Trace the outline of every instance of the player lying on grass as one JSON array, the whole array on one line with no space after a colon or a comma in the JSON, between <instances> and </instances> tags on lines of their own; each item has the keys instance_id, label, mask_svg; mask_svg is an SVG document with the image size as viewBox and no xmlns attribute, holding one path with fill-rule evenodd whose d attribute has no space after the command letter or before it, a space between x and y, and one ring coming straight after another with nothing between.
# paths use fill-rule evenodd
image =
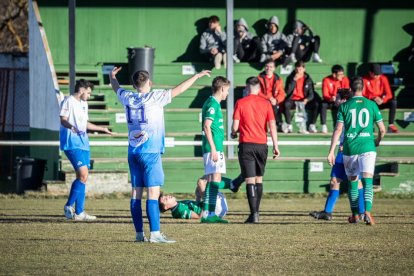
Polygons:
<instances>
[{"instance_id":1,"label":"player lying on grass","mask_svg":"<svg viewBox=\"0 0 414 276\"><path fill-rule=\"evenodd\" d=\"M165 212L171 209L171 214L173 218L178 219L200 219L201 217L203 203L200 201L187 200L177 201L176 197L172 195L160 195L159 202L160 212ZM218 192L217 197L215 213L218 217L223 218L226 214L228 210L227 202L224 194Z\"/></svg>"},{"instance_id":2,"label":"player lying on grass","mask_svg":"<svg viewBox=\"0 0 414 276\"><path fill-rule=\"evenodd\" d=\"M342 147L343 140L343 133L340 139L340 145L337 154L336 158L335 163L331 170L330 189L328 196L326 200L325 207L323 211L314 211L309 213L309 215L317 219L330 220L332 219L332 214L337 200L339 196L339 192L340 184L347 179L343 162L343 152L342 154L343 146ZM335 104L338 106L353 96L352 90L348 89L339 89L337 93L338 97ZM364 215L365 210L364 197L364 190L361 181L359 181L358 188L359 197L358 208L360 216ZM353 222L350 216L349 222Z\"/></svg>"}]
</instances>

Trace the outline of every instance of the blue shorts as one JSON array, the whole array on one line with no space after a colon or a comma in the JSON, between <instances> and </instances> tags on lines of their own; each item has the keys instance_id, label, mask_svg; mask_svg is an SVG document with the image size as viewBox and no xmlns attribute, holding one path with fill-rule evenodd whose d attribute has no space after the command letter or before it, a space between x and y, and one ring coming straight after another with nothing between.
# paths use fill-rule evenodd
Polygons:
<instances>
[{"instance_id":1,"label":"blue shorts","mask_svg":"<svg viewBox=\"0 0 414 276\"><path fill-rule=\"evenodd\" d=\"M128 161L130 170L132 187L153 187L162 186L164 182L164 174L162 165L161 154L159 153L128 153Z\"/></svg>"},{"instance_id":2,"label":"blue shorts","mask_svg":"<svg viewBox=\"0 0 414 276\"><path fill-rule=\"evenodd\" d=\"M345 171L345 167L343 163L334 163L336 164L332 167L331 174L331 178L333 177L338 178L344 180L348 179Z\"/></svg>"},{"instance_id":3,"label":"blue shorts","mask_svg":"<svg viewBox=\"0 0 414 276\"><path fill-rule=\"evenodd\" d=\"M71 150L65 150L64 152L67 157L70 161L76 172L80 167L87 166L89 170L90 166L90 151L79 149L75 149Z\"/></svg>"}]
</instances>

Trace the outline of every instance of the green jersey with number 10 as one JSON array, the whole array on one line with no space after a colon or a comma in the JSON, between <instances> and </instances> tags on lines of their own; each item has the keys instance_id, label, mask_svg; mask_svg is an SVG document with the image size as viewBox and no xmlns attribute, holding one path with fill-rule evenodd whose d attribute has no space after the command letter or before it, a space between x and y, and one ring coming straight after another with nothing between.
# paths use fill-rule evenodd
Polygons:
<instances>
[{"instance_id":1,"label":"green jersey with number 10","mask_svg":"<svg viewBox=\"0 0 414 276\"><path fill-rule=\"evenodd\" d=\"M339 106L337 121L344 123L345 132L343 146L343 154L348 156L360 154L368 152L376 152L374 133L374 122L378 123L378 122L382 121L382 116L376 103L362 96L355 96Z\"/></svg>"}]
</instances>

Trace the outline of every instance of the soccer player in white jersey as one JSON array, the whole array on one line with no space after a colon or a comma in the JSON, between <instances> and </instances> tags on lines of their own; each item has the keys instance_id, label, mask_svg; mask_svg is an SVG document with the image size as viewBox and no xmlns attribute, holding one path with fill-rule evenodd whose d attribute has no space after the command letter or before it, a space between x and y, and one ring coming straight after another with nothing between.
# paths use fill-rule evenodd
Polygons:
<instances>
[{"instance_id":1,"label":"soccer player in white jersey","mask_svg":"<svg viewBox=\"0 0 414 276\"><path fill-rule=\"evenodd\" d=\"M336 127L331 140L331 145L328 157L328 161L331 166L335 164L335 158L334 151L343 129L345 130L345 134L343 144L343 159L346 173L350 182L348 191L351 205L352 215L351 222L356 222L359 220L358 207L359 196L358 189L358 177L362 172L362 183L364 188L365 210L364 220L368 226L375 224L371 212L373 200L373 176L375 167L376 153L376 149L379 145L386 132L382 117L377 105L372 101L362 96L364 84L363 79L358 77L353 80L351 84L351 88L354 93L354 97L342 104L339 108ZM374 137L374 123L376 123L379 129L377 138Z\"/></svg>"},{"instance_id":2,"label":"soccer player in white jersey","mask_svg":"<svg viewBox=\"0 0 414 276\"><path fill-rule=\"evenodd\" d=\"M76 172L76 178L72 184L68 200L64 208L65 216L69 219L73 219L76 221L91 221L96 220L95 216L88 215L84 210L85 194L85 187L88 176L90 163L90 151L87 130L98 131L113 134L106 128L98 126L89 122L87 101L90 97L94 86L91 82L81 79L76 82L74 94L65 98L61 104L60 119L61 123L60 130L60 147L65 153L67 157L70 161Z\"/></svg>"},{"instance_id":3,"label":"soccer player in white jersey","mask_svg":"<svg viewBox=\"0 0 414 276\"><path fill-rule=\"evenodd\" d=\"M110 79L113 90L116 92L119 100L125 108L129 134L128 160L131 177L132 190L130 206L132 218L136 232L136 241L141 242L148 241L144 234L141 201L144 187L148 189L148 197L146 203L146 208L150 229L150 237L149 241L155 243L171 243L176 241L168 239L165 235L160 232L160 212L158 204L158 200L160 193L160 188L164 182L164 176L161 159L161 154L165 152L164 138L165 134L164 121L164 114L163 107L171 102L172 98L176 97L192 86L198 78L205 76L210 76L210 71L203 71L193 76L172 89L161 90L151 89L152 83L148 72L141 70L134 73L132 80L136 92L126 90L121 88L116 78L116 74L122 69L115 67L110 74Z\"/></svg>"}]
</instances>

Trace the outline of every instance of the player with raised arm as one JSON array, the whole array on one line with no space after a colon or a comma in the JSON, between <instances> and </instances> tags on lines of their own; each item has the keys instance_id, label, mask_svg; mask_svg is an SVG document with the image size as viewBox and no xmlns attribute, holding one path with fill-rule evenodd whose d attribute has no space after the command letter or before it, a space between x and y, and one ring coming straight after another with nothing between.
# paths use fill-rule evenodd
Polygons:
<instances>
[{"instance_id":1,"label":"player with raised arm","mask_svg":"<svg viewBox=\"0 0 414 276\"><path fill-rule=\"evenodd\" d=\"M336 127L332 136L330 149L327 159L332 167L335 163L335 149L343 129L345 132L343 146L343 159L346 173L350 182L349 189L349 195L352 213L351 222L356 222L359 220L358 207L359 194L358 193L358 177L362 172L362 182L364 189L365 213L364 220L368 226L375 224L373 217L371 213L373 198L373 176L375 167L376 153L376 148L385 135L386 131L382 120L382 116L377 105L372 101L362 96L364 84L362 78L358 77L351 82L351 88L355 96L339 107ZM378 125L379 131L377 138L373 136L374 122Z\"/></svg>"},{"instance_id":2,"label":"player with raised arm","mask_svg":"<svg viewBox=\"0 0 414 276\"><path fill-rule=\"evenodd\" d=\"M132 191L130 205L131 213L136 233L136 241L141 242L148 241L144 234L141 201L143 192L143 188L147 188L148 197L146 203L146 209L150 227L150 237L149 242L156 243L172 243L176 241L168 239L165 235L160 232L160 212L158 203L158 199L160 194L160 188L164 182L164 174L162 166L161 156L165 150L164 106L171 102L172 98L177 96L184 92L194 84L196 80L204 76L210 76L210 71L203 71L193 76L172 89L161 90L151 89L152 83L148 72L143 70L136 71L131 78L136 92L126 90L120 87L115 75L122 69L115 67L110 74L110 80L112 87L125 109L129 134L128 160L131 177Z\"/></svg>"},{"instance_id":3,"label":"player with raised arm","mask_svg":"<svg viewBox=\"0 0 414 276\"><path fill-rule=\"evenodd\" d=\"M90 154L89 139L86 130L99 131L112 134L108 129L89 122L87 100L90 98L94 85L90 82L83 79L76 81L74 94L66 98L61 102L60 120L61 124L60 129L60 147L70 161L76 172L76 178L72 184L67 202L64 207L64 213L66 218L78 221L91 221L96 220L96 216L88 215L84 210L86 184L89 172L90 160Z\"/></svg>"},{"instance_id":4,"label":"player with raised arm","mask_svg":"<svg viewBox=\"0 0 414 276\"><path fill-rule=\"evenodd\" d=\"M203 209L201 221L203 223L227 223L228 221L221 218L215 214L217 195L221 180L221 174L226 174L226 168L223 143L224 139L224 134L223 117L221 109L220 102L227 98L231 82L224 77L218 76L212 81L212 94L205 102L202 109L202 147L205 173L208 177L208 181L203 198Z\"/></svg>"},{"instance_id":5,"label":"player with raised arm","mask_svg":"<svg viewBox=\"0 0 414 276\"><path fill-rule=\"evenodd\" d=\"M332 220L332 214L337 200L339 196L340 190L340 184L347 179L345 168L343 162L343 142L344 132L342 132L340 139L340 143L338 151L336 156L335 163L331 171L330 188L328 196L326 200L325 207L323 211L313 211L308 214L316 219L328 220ZM337 109L342 103L347 101L353 94L351 90L346 88L342 88L337 91L335 103ZM360 180L358 185L359 200L358 207L360 216L365 214L364 191Z\"/></svg>"}]
</instances>

